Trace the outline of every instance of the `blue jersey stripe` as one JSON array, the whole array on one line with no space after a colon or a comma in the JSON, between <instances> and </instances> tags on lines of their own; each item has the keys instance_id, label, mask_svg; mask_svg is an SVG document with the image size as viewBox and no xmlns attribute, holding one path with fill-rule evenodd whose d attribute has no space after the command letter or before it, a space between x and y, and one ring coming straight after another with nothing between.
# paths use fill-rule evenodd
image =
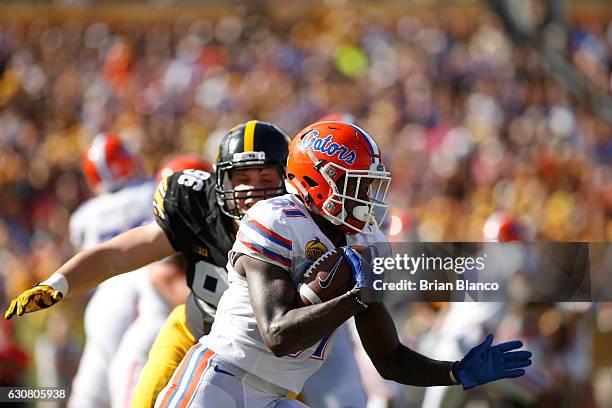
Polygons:
<instances>
[{"instance_id":1,"label":"blue jersey stripe","mask_svg":"<svg viewBox=\"0 0 612 408\"><path fill-rule=\"evenodd\" d=\"M284 257L279 254L272 251L262 246L250 241L246 241L240 238L241 243L242 243L249 248L261 254L265 255L271 259L277 261L286 266L290 267L292 262L291 259Z\"/></svg>"},{"instance_id":2,"label":"blue jersey stripe","mask_svg":"<svg viewBox=\"0 0 612 408\"><path fill-rule=\"evenodd\" d=\"M255 232L278 245L290 250L292 249L291 241L287 240L281 240L282 237L277 237L259 227L258 225L254 223L249 221L242 224L245 225Z\"/></svg>"}]
</instances>

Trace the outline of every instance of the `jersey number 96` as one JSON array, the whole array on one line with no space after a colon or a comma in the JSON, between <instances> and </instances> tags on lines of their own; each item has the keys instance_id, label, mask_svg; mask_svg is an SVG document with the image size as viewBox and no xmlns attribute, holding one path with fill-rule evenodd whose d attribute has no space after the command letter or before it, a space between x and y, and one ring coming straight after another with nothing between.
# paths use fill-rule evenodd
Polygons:
<instances>
[{"instance_id":1,"label":"jersey number 96","mask_svg":"<svg viewBox=\"0 0 612 408\"><path fill-rule=\"evenodd\" d=\"M204 185L204 181L211 177L210 173L201 170L191 169L187 169L189 170L184 170L177 180L178 184L185 185L183 186L190 187L196 191L200 191Z\"/></svg>"}]
</instances>

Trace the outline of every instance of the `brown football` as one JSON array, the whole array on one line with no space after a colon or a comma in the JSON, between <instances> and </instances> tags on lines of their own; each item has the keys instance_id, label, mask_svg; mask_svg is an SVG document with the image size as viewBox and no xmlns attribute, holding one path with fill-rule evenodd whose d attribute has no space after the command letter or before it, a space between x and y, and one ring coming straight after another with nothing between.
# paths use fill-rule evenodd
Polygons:
<instances>
[{"instance_id":1,"label":"brown football","mask_svg":"<svg viewBox=\"0 0 612 408\"><path fill-rule=\"evenodd\" d=\"M351 266L344 256L342 248L337 248L327 252L317 259L306 271L303 275L298 285L298 295L296 301L296 306L300 307L324 302L341 295L352 289L354 285Z\"/></svg>"}]
</instances>

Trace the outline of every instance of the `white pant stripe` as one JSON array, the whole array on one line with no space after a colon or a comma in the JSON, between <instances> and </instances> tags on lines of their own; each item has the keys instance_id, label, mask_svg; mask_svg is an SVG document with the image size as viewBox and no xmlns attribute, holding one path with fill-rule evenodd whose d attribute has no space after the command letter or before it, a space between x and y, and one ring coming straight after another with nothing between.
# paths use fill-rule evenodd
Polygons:
<instances>
[{"instance_id":1,"label":"white pant stripe","mask_svg":"<svg viewBox=\"0 0 612 408\"><path fill-rule=\"evenodd\" d=\"M174 395L168 404L168 408L173 408L177 406L190 383L190 381L197 367L198 363L207 349L207 348L200 344L197 349L192 355L188 363L188 365L183 375L179 380L177 388Z\"/></svg>"}]
</instances>

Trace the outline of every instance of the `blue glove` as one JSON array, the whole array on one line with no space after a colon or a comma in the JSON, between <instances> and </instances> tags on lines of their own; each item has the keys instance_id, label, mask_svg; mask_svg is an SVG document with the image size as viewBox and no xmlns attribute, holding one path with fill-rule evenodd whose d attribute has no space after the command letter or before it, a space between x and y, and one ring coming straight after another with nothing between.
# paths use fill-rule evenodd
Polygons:
<instances>
[{"instance_id":1,"label":"blue glove","mask_svg":"<svg viewBox=\"0 0 612 408\"><path fill-rule=\"evenodd\" d=\"M361 289L368 288L373 288L374 275L372 266L367 262L364 259L355 249L348 247L343 247L345 257L351 266L353 275L353 279L355 283L355 288Z\"/></svg>"},{"instance_id":2,"label":"blue glove","mask_svg":"<svg viewBox=\"0 0 612 408\"><path fill-rule=\"evenodd\" d=\"M515 378L525 375L525 370L523 368L532 364L531 358L533 353L526 351L511 351L522 347L523 343L518 340L502 343L492 347L493 337L490 333L483 342L469 351L461 360L453 364L452 369L453 374L465 390L493 381L506 378Z\"/></svg>"}]
</instances>

